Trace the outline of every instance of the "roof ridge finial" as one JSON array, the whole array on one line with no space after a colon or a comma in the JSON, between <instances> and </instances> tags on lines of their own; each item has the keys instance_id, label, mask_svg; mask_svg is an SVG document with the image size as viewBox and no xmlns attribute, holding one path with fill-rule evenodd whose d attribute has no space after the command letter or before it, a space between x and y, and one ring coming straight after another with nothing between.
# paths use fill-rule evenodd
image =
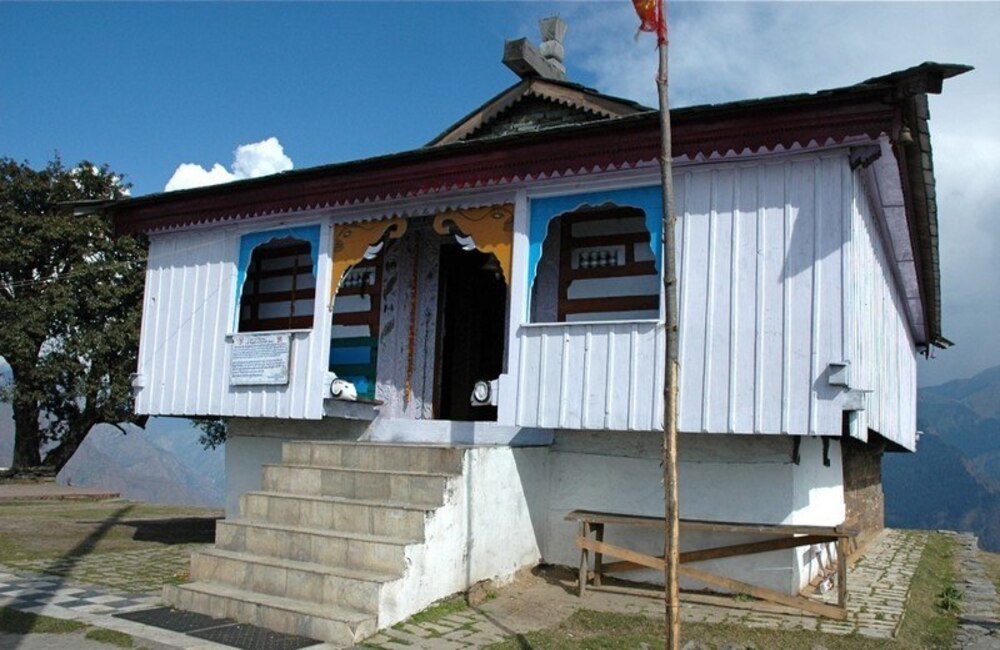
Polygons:
<instances>
[{"instance_id":1,"label":"roof ridge finial","mask_svg":"<svg viewBox=\"0 0 1000 650\"><path fill-rule=\"evenodd\" d=\"M562 74L562 78L565 79L566 69L564 63L565 51L563 42L568 26L558 15L540 19L539 24L542 40L539 50L546 61Z\"/></svg>"},{"instance_id":2,"label":"roof ridge finial","mask_svg":"<svg viewBox=\"0 0 1000 650\"><path fill-rule=\"evenodd\" d=\"M539 23L543 41L538 49L525 38L505 41L503 63L523 79L540 78L558 80L565 80L564 49L562 41L567 29L567 23L557 16L542 19Z\"/></svg>"}]
</instances>

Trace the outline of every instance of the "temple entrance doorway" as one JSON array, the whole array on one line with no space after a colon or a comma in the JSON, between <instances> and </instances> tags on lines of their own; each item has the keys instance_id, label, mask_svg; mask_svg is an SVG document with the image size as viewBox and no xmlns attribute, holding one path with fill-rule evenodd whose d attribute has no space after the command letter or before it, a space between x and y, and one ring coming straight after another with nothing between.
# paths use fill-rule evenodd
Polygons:
<instances>
[{"instance_id":1,"label":"temple entrance doorway","mask_svg":"<svg viewBox=\"0 0 1000 650\"><path fill-rule=\"evenodd\" d=\"M496 421L498 409L494 406L472 406L471 397L476 382L495 380L502 373L505 342L505 319L507 287L500 267L493 255L474 250L465 250L453 243L441 247L440 266L438 348L440 354L437 369L436 411L438 419L469 421Z\"/></svg>"}]
</instances>

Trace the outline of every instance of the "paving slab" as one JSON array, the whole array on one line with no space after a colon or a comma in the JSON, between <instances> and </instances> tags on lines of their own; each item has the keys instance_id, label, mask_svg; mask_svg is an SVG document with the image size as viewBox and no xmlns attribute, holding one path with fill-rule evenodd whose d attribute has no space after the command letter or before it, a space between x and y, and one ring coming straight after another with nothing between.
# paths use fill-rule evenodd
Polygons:
<instances>
[{"instance_id":1,"label":"paving slab","mask_svg":"<svg viewBox=\"0 0 1000 650\"><path fill-rule=\"evenodd\" d=\"M684 622L728 623L778 629L802 629L889 639L896 633L908 595L909 585L928 538L925 533L886 529L868 546L866 554L848 572L848 620L840 622L813 617L798 610L754 602L755 610L730 598L700 594L683 594L680 613ZM499 590L496 599L424 624L408 622L396 629L384 630L365 643L369 646L437 650L482 647L506 637L554 626L581 608L662 618L664 606L661 599L590 591L583 598L577 597L574 572L566 570L544 571ZM137 593L71 582L0 565L0 606L7 606L124 632L161 648L183 648L187 650L223 650L226 646L112 616L119 613L161 606L159 594ZM48 650L64 646L17 646L19 650ZM817 600L831 601L832 594L815 594ZM981 629L991 621L975 619L968 624L977 623ZM991 650L1000 646L966 645ZM333 648L326 643L312 648ZM104 558L106 564L115 558ZM987 588L976 583L976 589Z\"/></svg>"},{"instance_id":2,"label":"paving slab","mask_svg":"<svg viewBox=\"0 0 1000 650\"><path fill-rule=\"evenodd\" d=\"M138 646L158 650L233 650L232 647L124 619L116 618L116 614L151 608L162 605L159 595L147 593L133 594L90 585L78 585L48 580L41 576L0 565L0 593L0 606L59 619L76 621L91 626L122 632L135 638ZM0 635L0 650L68 650L78 648L82 650L106 650L109 646L88 640L81 635L54 635L32 634L28 635ZM26 584L35 584L32 596L11 595L29 591L18 588ZM313 648L324 648L320 645Z\"/></svg>"},{"instance_id":3,"label":"paving slab","mask_svg":"<svg viewBox=\"0 0 1000 650\"><path fill-rule=\"evenodd\" d=\"M834 621L816 617L799 610L755 601L752 607L728 597L704 594L682 594L681 617L684 622L724 623L770 629L819 631L842 635L855 634L877 639L892 639L898 630L908 596L910 583L926 545L927 533L886 529L868 545L865 553L848 572L848 617L846 621ZM386 648L398 648L401 642L413 650L481 647L510 636L553 627L580 608L619 613L644 615L662 619L665 607L660 599L588 590L583 599L577 596L574 571L545 571L498 590L496 599L430 623L407 622L396 630L384 630L365 645ZM833 603L836 596L835 591L811 596L817 601ZM464 620L468 625L448 632L446 627L459 621Z\"/></svg>"},{"instance_id":4,"label":"paving slab","mask_svg":"<svg viewBox=\"0 0 1000 650\"><path fill-rule=\"evenodd\" d=\"M976 536L970 533L955 533L958 549L956 560L957 579L956 586L963 594L960 604L962 613L954 647L973 650L1000 650L1000 598L995 585L989 577L982 562Z\"/></svg>"}]
</instances>

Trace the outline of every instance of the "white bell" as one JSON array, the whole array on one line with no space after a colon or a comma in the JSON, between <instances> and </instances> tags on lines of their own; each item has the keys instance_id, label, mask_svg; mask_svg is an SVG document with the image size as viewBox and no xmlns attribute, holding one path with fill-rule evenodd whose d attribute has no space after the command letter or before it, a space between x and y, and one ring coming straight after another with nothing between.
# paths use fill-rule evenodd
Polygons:
<instances>
[{"instance_id":1,"label":"white bell","mask_svg":"<svg viewBox=\"0 0 1000 650\"><path fill-rule=\"evenodd\" d=\"M358 396L356 388L354 384L342 379L334 378L330 385L330 390L332 397L342 400L351 401L356 401Z\"/></svg>"}]
</instances>

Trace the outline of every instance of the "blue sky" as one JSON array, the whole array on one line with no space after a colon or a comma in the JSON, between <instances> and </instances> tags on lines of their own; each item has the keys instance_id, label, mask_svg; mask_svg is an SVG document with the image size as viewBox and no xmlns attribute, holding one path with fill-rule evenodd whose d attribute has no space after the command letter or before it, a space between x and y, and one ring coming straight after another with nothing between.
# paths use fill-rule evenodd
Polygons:
<instances>
[{"instance_id":1,"label":"blue sky","mask_svg":"<svg viewBox=\"0 0 1000 650\"><path fill-rule=\"evenodd\" d=\"M57 150L69 164L84 158L110 165L134 182L134 195L162 191L180 165L188 163L231 174L236 148L274 137L276 147L245 150L244 168L265 169L275 164L300 168L416 147L517 79L500 62L504 39L525 36L537 41L536 19L559 12L570 24L566 45L570 79L655 105L655 53L651 38L633 39L636 22L629 2L518 2L235 4L180 3L168 4L0 3L0 153L41 165ZM977 71L946 83L945 94L931 100L941 222L945 333L959 345L920 367L923 385L971 374L1000 362L994 333L1000 323L1000 292L996 263L1000 254L1000 182L1000 42L1000 3L672 2L671 7L671 94L675 106L836 87L930 60L973 64Z\"/></svg>"},{"instance_id":2,"label":"blue sky","mask_svg":"<svg viewBox=\"0 0 1000 650\"><path fill-rule=\"evenodd\" d=\"M160 191L180 162L229 164L235 146L276 136L298 168L416 147L517 78L499 63L504 37L514 37L542 7L520 4L327 3L301 4L53 4L0 5L0 146L5 154L40 164L57 149L69 163L87 156L128 174L138 194Z\"/></svg>"}]
</instances>

